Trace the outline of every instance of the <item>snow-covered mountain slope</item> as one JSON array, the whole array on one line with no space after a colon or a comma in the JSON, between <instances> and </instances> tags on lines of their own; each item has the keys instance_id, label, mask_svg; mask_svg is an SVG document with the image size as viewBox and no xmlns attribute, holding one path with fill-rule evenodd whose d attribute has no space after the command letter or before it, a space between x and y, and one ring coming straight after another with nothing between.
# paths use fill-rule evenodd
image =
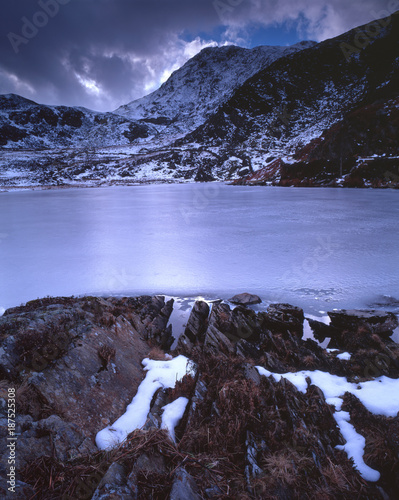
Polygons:
<instances>
[{"instance_id":1,"label":"snow-covered mountain slope","mask_svg":"<svg viewBox=\"0 0 399 500\"><path fill-rule=\"evenodd\" d=\"M41 106L17 96L0 96L0 148L10 150L0 158L0 185L11 187L22 185L96 185L159 181L170 182L225 180L243 183L293 185L399 186L399 15L393 15L391 19L378 22L378 33L364 26L319 44L306 42L298 47L246 49L231 47L204 50L179 70L154 94L118 109L118 113L97 113L81 108ZM47 148L57 149L34 152L18 153L11 148ZM361 48L358 47L359 33L363 35Z\"/></svg>"},{"instance_id":2,"label":"snow-covered mountain slope","mask_svg":"<svg viewBox=\"0 0 399 500\"><path fill-rule=\"evenodd\" d=\"M317 43L310 41L304 41L291 46L261 46L250 49L241 48L236 46L210 47L204 49L171 75L169 79L157 90L149 95L118 108L115 112L131 119L142 120L154 124L168 135L172 133L179 135L185 134L202 124L211 113L231 96L234 90L240 87L246 80L278 59L313 46Z\"/></svg>"},{"instance_id":3,"label":"snow-covered mountain slope","mask_svg":"<svg viewBox=\"0 0 399 500\"><path fill-rule=\"evenodd\" d=\"M368 43L361 49L355 45L359 32L366 33L367 27L361 27L290 56L280 59L245 82L226 103L222 104L206 122L182 140L175 142L178 146L198 144L233 151L236 156L248 155L252 161L252 167L257 170L279 157L283 158L296 153L317 137L324 141L323 133L355 111L377 102L384 102L382 109L370 107L368 113L369 117L376 113L385 113L386 118L379 121L378 136L368 143L367 154L380 154L386 147L386 153L399 156L399 141L391 139L396 133L390 120L390 111L396 107L395 100L399 95L399 16L395 15L391 20L381 22L378 35L368 38ZM341 160L341 149L336 145L317 158L331 161L336 166ZM344 53L347 46L354 49L350 56ZM343 154L349 155L354 149L347 146ZM273 167L273 180L279 179ZM295 163L294 158L287 163ZM378 151L372 147L378 145Z\"/></svg>"},{"instance_id":4,"label":"snow-covered mountain slope","mask_svg":"<svg viewBox=\"0 0 399 500\"><path fill-rule=\"evenodd\" d=\"M99 113L83 108L59 106L44 106L14 94L0 95L0 146L11 148L39 148L99 146L119 144L129 144L138 139L150 137L157 134L153 126L135 121L110 113Z\"/></svg>"}]
</instances>

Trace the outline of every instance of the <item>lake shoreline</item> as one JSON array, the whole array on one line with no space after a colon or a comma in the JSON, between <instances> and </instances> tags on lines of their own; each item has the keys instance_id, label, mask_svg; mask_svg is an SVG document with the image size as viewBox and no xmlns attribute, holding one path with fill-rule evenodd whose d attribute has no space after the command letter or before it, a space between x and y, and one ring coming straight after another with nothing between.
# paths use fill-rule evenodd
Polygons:
<instances>
[{"instance_id":1,"label":"lake shoreline","mask_svg":"<svg viewBox=\"0 0 399 500\"><path fill-rule=\"evenodd\" d=\"M222 184L220 185L267 188L296 188L303 189L307 188L314 189L327 189L362 190L387 190L394 191L399 190L399 185L374 187L375 186L353 186L331 185L286 185L272 184L250 183L234 183L230 181L218 181L220 180L206 182L186 181L173 181L167 180L146 180L130 182L114 182L103 184L91 184L87 183L77 184L68 184L55 186L51 185L13 186L0 185L0 193L26 191L40 191L57 190L80 189L100 188L123 187L134 187L150 185L185 185L189 184L202 186L203 185Z\"/></svg>"}]
</instances>

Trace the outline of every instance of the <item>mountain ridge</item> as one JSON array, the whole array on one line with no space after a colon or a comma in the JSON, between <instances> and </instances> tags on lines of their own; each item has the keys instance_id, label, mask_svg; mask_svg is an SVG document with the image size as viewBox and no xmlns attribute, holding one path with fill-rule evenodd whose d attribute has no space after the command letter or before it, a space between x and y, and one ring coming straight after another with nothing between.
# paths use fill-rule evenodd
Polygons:
<instances>
[{"instance_id":1,"label":"mountain ridge","mask_svg":"<svg viewBox=\"0 0 399 500\"><path fill-rule=\"evenodd\" d=\"M11 152L0 161L0 184L11 186L20 183L20 174L39 184L91 183L95 185L159 181L174 182L225 180L245 184L396 187L399 183L399 128L397 116L399 89L399 16L394 14L392 18L380 20L378 32L359 48L355 45L361 33L371 32L367 24L321 43L305 42L289 47L263 47L244 49L235 46L207 47L179 69L156 91L119 109L118 113L99 113L81 108L41 106L31 101L8 96L8 108L4 103L6 97L0 97L0 147ZM28 159L14 149L45 148L51 153L32 153ZM14 159L14 170L7 174L10 158ZM253 60L240 61L244 54L251 55ZM25 109L9 109L16 106L22 102ZM74 148L75 153L65 153L64 148Z\"/></svg>"}]
</instances>

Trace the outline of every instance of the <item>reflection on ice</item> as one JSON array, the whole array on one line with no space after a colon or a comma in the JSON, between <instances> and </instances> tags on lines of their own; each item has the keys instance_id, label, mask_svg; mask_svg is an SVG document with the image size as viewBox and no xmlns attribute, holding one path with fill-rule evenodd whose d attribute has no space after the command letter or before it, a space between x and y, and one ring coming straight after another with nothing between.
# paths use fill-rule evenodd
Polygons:
<instances>
[{"instance_id":1,"label":"reflection on ice","mask_svg":"<svg viewBox=\"0 0 399 500\"><path fill-rule=\"evenodd\" d=\"M6 308L43 296L91 294L114 295L163 294L180 297L193 297L202 293L207 299L228 298L243 291L259 295L265 303L286 302L300 306L309 314L339 308L366 307L380 296L399 297L399 268L397 264L399 196L396 191L287 188L186 184L181 185L152 185L129 187L0 193L0 215L0 234L6 234L0 245L0 307ZM392 308L398 305L386 302L382 307ZM202 203L198 206L199 195L203 192ZM184 322L176 316L173 320Z\"/></svg>"}]
</instances>

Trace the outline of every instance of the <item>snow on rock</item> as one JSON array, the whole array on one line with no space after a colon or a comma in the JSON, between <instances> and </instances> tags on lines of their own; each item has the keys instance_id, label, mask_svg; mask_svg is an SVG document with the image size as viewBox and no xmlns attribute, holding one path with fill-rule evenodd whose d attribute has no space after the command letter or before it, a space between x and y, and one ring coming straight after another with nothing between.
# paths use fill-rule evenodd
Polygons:
<instances>
[{"instance_id":1,"label":"snow on rock","mask_svg":"<svg viewBox=\"0 0 399 500\"><path fill-rule=\"evenodd\" d=\"M180 397L168 405L165 405L163 408L162 421L161 428L167 430L172 440L175 442L175 428L179 423L183 416L187 405L189 401L186 397Z\"/></svg>"},{"instance_id":2,"label":"snow on rock","mask_svg":"<svg viewBox=\"0 0 399 500\"><path fill-rule=\"evenodd\" d=\"M308 387L307 378L311 380L312 384L317 386L321 389L328 404L334 405L337 410L334 415L341 432L347 443L341 447L336 447L345 450L349 457L353 458L355 465L364 479L371 481L377 481L380 476L379 472L372 469L364 463L363 458L365 439L355 431L354 427L349 422L349 413L341 411L342 399L346 391L356 396L371 413L392 417L396 416L399 411L399 379L392 379L386 376L382 376L373 380L357 384L348 382L346 378L317 370L313 371L306 370L282 374L273 373L262 367L256 366L260 375L271 376L278 382L283 378L288 379L301 393L306 393Z\"/></svg>"},{"instance_id":3,"label":"snow on rock","mask_svg":"<svg viewBox=\"0 0 399 500\"><path fill-rule=\"evenodd\" d=\"M181 380L187 373L192 371L189 360L184 356L181 355L169 361L162 361L152 360L145 358L142 363L147 373L145 378L138 388L136 395L126 409L126 412L112 425L105 428L97 433L96 440L97 447L102 450L113 448L123 442L131 432L144 426L150 409L151 401L156 391L161 388L173 388L177 381ZM165 425L169 432L174 428L173 423L177 421L177 417L181 409L182 401L168 409L165 419Z\"/></svg>"},{"instance_id":4,"label":"snow on rock","mask_svg":"<svg viewBox=\"0 0 399 500\"><path fill-rule=\"evenodd\" d=\"M366 465L363 460L364 449L366 443L364 437L357 433L353 425L349 423L350 417L350 413L343 411L334 412L334 417L340 429L342 435L346 441L346 445L337 445L336 448L345 451L349 457L353 458L356 467L363 478L369 481L378 481L380 477L380 473Z\"/></svg>"},{"instance_id":5,"label":"snow on rock","mask_svg":"<svg viewBox=\"0 0 399 500\"><path fill-rule=\"evenodd\" d=\"M347 352L344 352L337 355L337 357L338 359L343 360L350 360L351 358L351 354Z\"/></svg>"}]
</instances>

